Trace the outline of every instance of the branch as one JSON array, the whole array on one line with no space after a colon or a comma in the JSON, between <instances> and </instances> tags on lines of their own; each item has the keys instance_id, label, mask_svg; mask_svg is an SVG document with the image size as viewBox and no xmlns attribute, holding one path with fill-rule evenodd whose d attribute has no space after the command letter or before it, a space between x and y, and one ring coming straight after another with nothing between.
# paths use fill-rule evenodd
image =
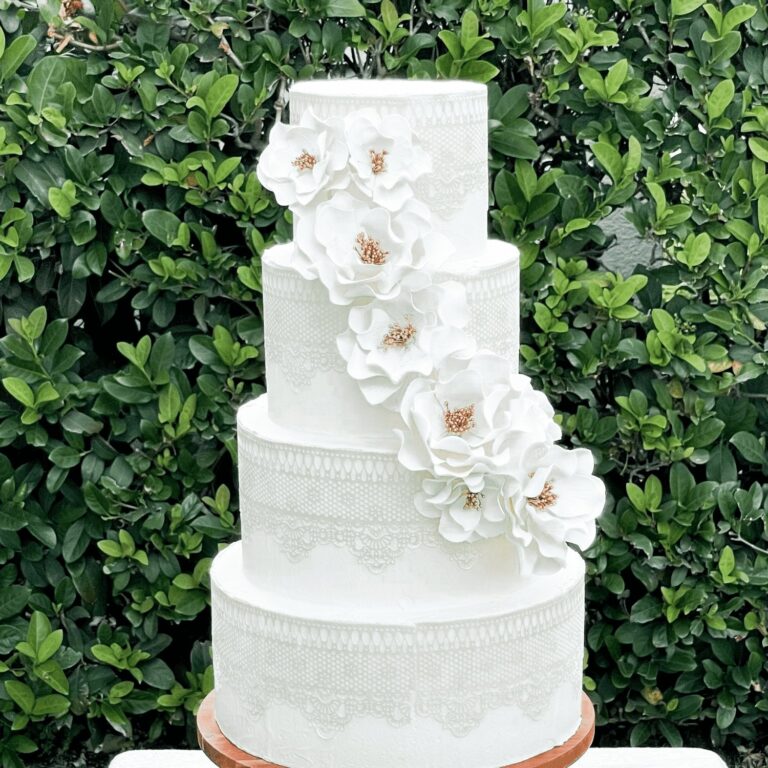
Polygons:
<instances>
[{"instance_id":1,"label":"branch","mask_svg":"<svg viewBox=\"0 0 768 768\"><path fill-rule=\"evenodd\" d=\"M287 80L285 76L281 75L277 98L275 102L275 123L282 122L282 114L287 104L286 100L287 88Z\"/></svg>"},{"instance_id":2,"label":"branch","mask_svg":"<svg viewBox=\"0 0 768 768\"><path fill-rule=\"evenodd\" d=\"M768 550L760 547L752 543L745 539L739 534L731 531L730 536L736 541L747 546L757 552L768 556Z\"/></svg>"},{"instance_id":3,"label":"branch","mask_svg":"<svg viewBox=\"0 0 768 768\"><path fill-rule=\"evenodd\" d=\"M375 58L375 73L377 77L381 77L384 69L382 58L382 41L380 38L376 43L374 48Z\"/></svg>"},{"instance_id":4,"label":"branch","mask_svg":"<svg viewBox=\"0 0 768 768\"><path fill-rule=\"evenodd\" d=\"M105 45L97 45L83 42L74 38L71 32L65 35L58 32L54 28L49 28L48 33L49 38L61 41L56 47L57 53L60 53L69 45L91 52L104 52L114 50L118 48L122 45L122 39Z\"/></svg>"},{"instance_id":5,"label":"branch","mask_svg":"<svg viewBox=\"0 0 768 768\"><path fill-rule=\"evenodd\" d=\"M244 66L241 60L237 56L231 48L229 44L222 34L220 38L219 47L230 59L235 65L239 69L244 71Z\"/></svg>"},{"instance_id":6,"label":"branch","mask_svg":"<svg viewBox=\"0 0 768 768\"><path fill-rule=\"evenodd\" d=\"M531 108L533 113L544 120L551 125L556 129L559 127L559 120L555 117L546 112L536 103L531 103Z\"/></svg>"},{"instance_id":7,"label":"branch","mask_svg":"<svg viewBox=\"0 0 768 768\"><path fill-rule=\"evenodd\" d=\"M639 32L644 41L650 50L653 51L653 46L645 28L643 22L638 22L636 26L637 26Z\"/></svg>"},{"instance_id":8,"label":"branch","mask_svg":"<svg viewBox=\"0 0 768 768\"><path fill-rule=\"evenodd\" d=\"M234 52L225 37L223 30L219 32L215 31L216 24L210 15L205 18L211 26L210 32L219 40L218 48L225 53L240 71L244 70L244 65Z\"/></svg>"}]
</instances>

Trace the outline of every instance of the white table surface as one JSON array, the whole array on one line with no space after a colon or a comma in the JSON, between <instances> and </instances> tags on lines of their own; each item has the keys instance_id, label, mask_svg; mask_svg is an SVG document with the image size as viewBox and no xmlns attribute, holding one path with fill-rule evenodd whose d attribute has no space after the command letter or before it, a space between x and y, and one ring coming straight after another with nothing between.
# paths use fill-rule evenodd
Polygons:
<instances>
[{"instance_id":1,"label":"white table surface","mask_svg":"<svg viewBox=\"0 0 768 768\"><path fill-rule=\"evenodd\" d=\"M680 749L662 748L616 749L594 748L575 764L575 768L725 768L725 764L715 753L699 749ZM154 750L144 750L123 753L115 757L110 764L110 768L211 768L215 765L198 751Z\"/></svg>"}]
</instances>

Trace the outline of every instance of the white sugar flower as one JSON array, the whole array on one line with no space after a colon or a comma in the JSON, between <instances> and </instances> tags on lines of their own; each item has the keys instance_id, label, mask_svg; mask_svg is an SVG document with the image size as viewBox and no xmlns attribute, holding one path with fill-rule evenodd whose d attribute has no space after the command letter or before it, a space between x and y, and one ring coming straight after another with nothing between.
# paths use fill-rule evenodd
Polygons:
<instances>
[{"instance_id":1,"label":"white sugar flower","mask_svg":"<svg viewBox=\"0 0 768 768\"><path fill-rule=\"evenodd\" d=\"M552 443L560 437L560 431L553 419L554 412L546 397L533 389L527 377L513 372L509 361L489 351L480 351L462 370L448 364L437 380L417 379L406 390L400 410L406 428L398 431L400 441L399 460L406 468L416 471L426 470L438 478L462 478L470 491L481 491L486 474L519 474L522 459L533 444Z\"/></svg>"},{"instance_id":2,"label":"white sugar flower","mask_svg":"<svg viewBox=\"0 0 768 768\"><path fill-rule=\"evenodd\" d=\"M309 110L303 114L299 126L276 123L269 135L269 143L262 153L257 168L257 176L262 185L273 192L278 203L287 206L306 206L327 195L329 191L345 187L349 182L348 150L344 138L342 119L333 118L326 121L320 120Z\"/></svg>"},{"instance_id":3,"label":"white sugar flower","mask_svg":"<svg viewBox=\"0 0 768 768\"><path fill-rule=\"evenodd\" d=\"M319 277L328 290L331 303L345 305L361 300L388 300L396 297L401 293L427 286L431 281L426 265L431 254L441 256L451 250L446 240L431 229L429 209L421 203L411 199L395 217L389 211L341 190L307 215L299 217L295 230L295 240L298 247L307 258L314 260Z\"/></svg>"},{"instance_id":4,"label":"white sugar flower","mask_svg":"<svg viewBox=\"0 0 768 768\"><path fill-rule=\"evenodd\" d=\"M347 331L340 335L337 341L341 355L347 362L347 371L352 378L358 381L363 394L370 404L382 404L395 410L399 409L399 394L417 376L429 376L450 355L466 360L476 351L473 339L461 330L467 323L467 309L465 289L459 282L452 281L441 284L428 286L412 293L401 293L397 300L377 301L350 309Z\"/></svg>"},{"instance_id":5,"label":"white sugar flower","mask_svg":"<svg viewBox=\"0 0 768 768\"><path fill-rule=\"evenodd\" d=\"M345 122L345 130L354 180L363 191L372 198L375 203L392 211L399 210L412 195L413 182L426 173L431 172L431 160L428 154L414 143L411 127L408 121L400 115L389 114L379 115L375 110L365 109L349 115Z\"/></svg>"},{"instance_id":6,"label":"white sugar flower","mask_svg":"<svg viewBox=\"0 0 768 768\"><path fill-rule=\"evenodd\" d=\"M461 478L441 479L431 477L424 480L415 500L418 511L427 517L439 519L438 531L449 542L469 542L484 538L491 538L504 534L507 526L506 491L505 486L509 483L505 478L494 475L484 475L477 491L471 491Z\"/></svg>"},{"instance_id":7,"label":"white sugar flower","mask_svg":"<svg viewBox=\"0 0 768 768\"><path fill-rule=\"evenodd\" d=\"M552 446L546 451L534 451L525 458L526 473L508 497L509 526L507 535L521 546L521 568L524 573L553 572L563 566L567 552L567 543L572 543L585 550L595 538L595 520L602 511L605 501L605 488L603 482L592 474L594 461L590 450L580 448L569 450L559 446Z\"/></svg>"}]
</instances>

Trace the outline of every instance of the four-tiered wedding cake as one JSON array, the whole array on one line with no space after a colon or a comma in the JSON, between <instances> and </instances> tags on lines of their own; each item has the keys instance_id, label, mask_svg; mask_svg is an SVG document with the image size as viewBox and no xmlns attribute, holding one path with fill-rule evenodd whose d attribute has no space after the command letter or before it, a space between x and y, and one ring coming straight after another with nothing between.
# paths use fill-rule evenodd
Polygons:
<instances>
[{"instance_id":1,"label":"four-tiered wedding cake","mask_svg":"<svg viewBox=\"0 0 768 768\"><path fill-rule=\"evenodd\" d=\"M238 414L240 490L243 540L219 554L212 567L213 635L217 721L226 737L247 752L288 768L497 768L537 755L567 740L579 725L583 645L583 560L567 544L589 545L604 496L589 451L556 446L560 433L547 400L518 372L518 254L513 245L487 240L487 94L484 86L461 82L331 80L295 84L290 93L290 125L276 125L259 163L259 179L293 215L294 243L271 248L262 258L267 394L241 407Z\"/></svg>"}]
</instances>

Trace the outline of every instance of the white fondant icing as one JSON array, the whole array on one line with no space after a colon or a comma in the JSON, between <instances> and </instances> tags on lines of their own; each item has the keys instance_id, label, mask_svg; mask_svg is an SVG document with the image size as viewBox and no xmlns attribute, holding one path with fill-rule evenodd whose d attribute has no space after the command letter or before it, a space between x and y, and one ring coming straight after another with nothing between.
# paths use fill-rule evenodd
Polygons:
<instances>
[{"instance_id":1,"label":"white fondant icing","mask_svg":"<svg viewBox=\"0 0 768 768\"><path fill-rule=\"evenodd\" d=\"M464 81L372 80L336 80L297 82L292 87L288 98L291 124L299 124L305 112L310 111L323 120L346 116L359 110L374 109L383 116L396 115L405 118L412 127L414 137L432 159L432 172L415 182L414 189L417 197L428 205L436 218L436 228L451 241L459 256L468 257L483 249L487 234L488 179L487 166L487 90L484 86Z\"/></svg>"},{"instance_id":2,"label":"white fondant icing","mask_svg":"<svg viewBox=\"0 0 768 768\"><path fill-rule=\"evenodd\" d=\"M563 540L589 543L586 525L597 510L596 484L585 480L586 454L573 450L561 461L546 452L554 437L551 409L533 424L525 407L527 378L518 376L518 256L513 246L487 242L487 97L485 87L465 82L385 81L306 82L291 89L291 126L279 126L258 177L293 211L297 244L272 248L263 257L267 381L270 394L240 408L238 426L243 541L218 555L211 570L218 718L222 731L239 747L289 768L493 768L530 757L565 741L579 724L583 633L583 561ZM392 359L376 340L412 338L421 328L421 344ZM533 560L554 563L552 573L521 575L524 542ZM529 428L542 438L520 448L509 441Z\"/></svg>"},{"instance_id":3,"label":"white fondant icing","mask_svg":"<svg viewBox=\"0 0 768 768\"><path fill-rule=\"evenodd\" d=\"M395 442L375 439L347 441L315 437L276 425L268 418L268 394L238 409L238 440L241 523L246 570L255 584L284 597L301 595L314 604L345 606L354 612L360 608L361 594L376 607L401 609L442 605L458 607L508 595L530 583L539 592L543 587L539 581L520 581L517 548L505 537L462 543L449 543L439 533L436 522L415 511L414 498L421 486L421 475L407 471L397 459Z\"/></svg>"},{"instance_id":4,"label":"white fondant icing","mask_svg":"<svg viewBox=\"0 0 768 768\"><path fill-rule=\"evenodd\" d=\"M257 587L244 575L240 547L237 543L218 555L212 566L214 666L217 683L217 721L227 737L242 749L281 765L338 768L428 768L496 768L537 754L567 740L579 723L583 618L583 565L577 557L557 575L537 580L538 589L516 589L504 598L459 609L386 610L361 600L358 612L276 597Z\"/></svg>"},{"instance_id":5,"label":"white fondant icing","mask_svg":"<svg viewBox=\"0 0 768 768\"><path fill-rule=\"evenodd\" d=\"M293 245L286 244L270 248L264 255L262 276L265 319L265 346L267 389L270 393L270 416L276 423L309 432L348 437L361 435L389 437L400 422L398 416L383 408L370 405L361 393L359 384L347 374L345 362L337 348L337 337L346 330L349 308L330 304L325 287L317 280L306 280L296 271ZM505 357L516 367L519 347L519 256L515 246L498 241L489 241L486 248L469 259L446 262L435 276L435 282L457 280L465 286L469 313L466 330L481 345Z\"/></svg>"}]
</instances>

